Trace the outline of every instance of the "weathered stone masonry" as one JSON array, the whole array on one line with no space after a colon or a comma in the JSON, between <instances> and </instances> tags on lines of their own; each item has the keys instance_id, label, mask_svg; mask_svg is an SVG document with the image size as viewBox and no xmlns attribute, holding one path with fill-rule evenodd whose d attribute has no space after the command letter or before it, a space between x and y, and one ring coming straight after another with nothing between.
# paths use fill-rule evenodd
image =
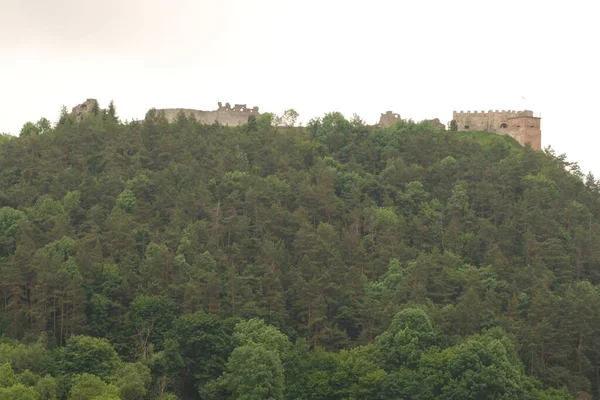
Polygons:
<instances>
[{"instance_id":1,"label":"weathered stone masonry","mask_svg":"<svg viewBox=\"0 0 600 400\"><path fill-rule=\"evenodd\" d=\"M534 116L532 111L527 110L521 111L506 110L498 111L491 110L487 112L481 111L453 112L453 119L457 122L459 131L485 131L497 134L503 134L511 136L523 146L529 142L534 150L541 150L541 118Z\"/></svg>"},{"instance_id":2,"label":"weathered stone masonry","mask_svg":"<svg viewBox=\"0 0 600 400\"><path fill-rule=\"evenodd\" d=\"M524 147L529 142L534 150L541 150L541 118L534 116L531 110L518 111L508 110L496 111L489 110L488 112L482 111L453 112L453 118L457 123L458 131L484 131L499 134L508 135L512 137ZM400 115L391 111L388 111L380 115L379 125L383 127L391 126L401 120ZM435 127L443 130L444 127L438 119L428 121Z\"/></svg>"},{"instance_id":3,"label":"weathered stone masonry","mask_svg":"<svg viewBox=\"0 0 600 400\"><path fill-rule=\"evenodd\" d=\"M208 111L189 109L173 108L175 109L161 109L156 111L160 112L164 112L165 117L170 121L174 120L180 112L182 112L189 116L194 116L196 120L209 124L216 122L218 122L224 125L237 125L247 123L249 117L260 115L258 107L249 108L244 104L236 104L232 108L228 102L224 105L220 102L218 102L218 109L213 111Z\"/></svg>"},{"instance_id":4,"label":"weathered stone masonry","mask_svg":"<svg viewBox=\"0 0 600 400\"><path fill-rule=\"evenodd\" d=\"M247 123L250 116L256 116L260 115L258 107L249 108L244 104L237 104L232 107L228 102L224 105L218 101L218 109L213 111L207 111L191 109L174 108L172 109L157 109L156 112L163 112L165 117L171 122L175 119L181 111L188 116L194 116L196 120L208 124L212 124L218 122L224 125L237 125ZM97 108L98 104L97 99L88 99L83 103L72 108L72 112L80 121L83 116L92 112L95 105Z\"/></svg>"}]
</instances>

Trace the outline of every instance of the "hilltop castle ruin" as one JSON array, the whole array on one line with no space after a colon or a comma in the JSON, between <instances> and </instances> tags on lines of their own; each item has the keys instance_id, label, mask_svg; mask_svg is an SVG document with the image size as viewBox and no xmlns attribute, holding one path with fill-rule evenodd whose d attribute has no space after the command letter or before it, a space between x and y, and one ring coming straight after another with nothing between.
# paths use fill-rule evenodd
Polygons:
<instances>
[{"instance_id":1,"label":"hilltop castle ruin","mask_svg":"<svg viewBox=\"0 0 600 400\"><path fill-rule=\"evenodd\" d=\"M532 111L527 110L521 111L506 110L498 111L489 110L488 112L481 111L453 112L453 119L457 124L458 131L484 131L499 134L509 135L515 139L524 147L529 142L533 150L541 150L541 118L534 116Z\"/></svg>"},{"instance_id":2,"label":"hilltop castle ruin","mask_svg":"<svg viewBox=\"0 0 600 400\"><path fill-rule=\"evenodd\" d=\"M453 120L457 122L457 131L483 131L503 135L508 135L512 137L524 147L528 142L534 150L541 150L541 118L534 116L533 112L529 110L517 111L509 110L495 111L489 110L488 112L482 111L453 112ZM392 126L402 119L400 115L391 111L381 114L379 122L379 126L384 127ZM435 128L444 129L444 125L437 118L433 120L427 120Z\"/></svg>"},{"instance_id":3,"label":"hilltop castle ruin","mask_svg":"<svg viewBox=\"0 0 600 400\"><path fill-rule=\"evenodd\" d=\"M211 111L205 111L201 110L177 108L161 109L155 111L162 112L167 120L171 122L175 120L181 111L188 117L192 116L198 121L208 124L212 124L216 122L226 125L231 125L233 126L247 123L250 116L256 116L260 115L258 107L249 108L244 104L237 104L231 107L230 103L223 104L218 101L218 109ZM91 113L94 109L94 107L98 108L98 103L96 99L88 99L83 103L72 108L72 114L76 116L79 121L87 114Z\"/></svg>"},{"instance_id":4,"label":"hilltop castle ruin","mask_svg":"<svg viewBox=\"0 0 600 400\"><path fill-rule=\"evenodd\" d=\"M394 113L391 111L386 111L386 113L381 113L379 122L379 126L383 127L387 127L395 125L399 121L401 121L401 117L399 113ZM437 118L430 120L425 120L425 122L429 122L432 128L438 130L440 129L445 130L445 125Z\"/></svg>"},{"instance_id":5,"label":"hilltop castle ruin","mask_svg":"<svg viewBox=\"0 0 600 400\"><path fill-rule=\"evenodd\" d=\"M399 121L401 121L401 115L397 113L393 113L392 111L388 111L385 113L381 113L379 124L380 126L385 127L391 126L395 124Z\"/></svg>"},{"instance_id":6,"label":"hilltop castle ruin","mask_svg":"<svg viewBox=\"0 0 600 400\"><path fill-rule=\"evenodd\" d=\"M188 116L192 116L198 121L208 124L218 122L224 125L231 125L233 126L247 123L250 116L256 116L260 115L258 107L249 108L244 104L237 104L232 107L229 102L224 105L219 101L217 110L211 111L207 111L191 109L173 108L175 109L159 109L158 112L163 112L166 118L171 122L175 119L180 112L182 112Z\"/></svg>"},{"instance_id":7,"label":"hilltop castle ruin","mask_svg":"<svg viewBox=\"0 0 600 400\"><path fill-rule=\"evenodd\" d=\"M482 111L453 112L453 120L456 121L458 131L481 131L510 136L523 146L529 143L534 150L541 150L541 118L535 116L531 110L516 111L510 110L494 111L490 110L486 112ZM192 116L198 121L208 124L219 123L233 126L247 123L249 117L260 115L258 107L249 108L244 104L237 104L232 107L229 103L223 104L218 101L218 109L210 111L176 108L155 110L163 113L169 122L174 121L181 112L188 116ZM72 112L79 120L86 114L92 112L94 108L99 108L96 99L87 99L85 102L73 108ZM392 126L401 120L401 115L388 110L380 115L379 126L384 127ZM435 129L445 129L444 125L437 119L427 120Z\"/></svg>"}]
</instances>

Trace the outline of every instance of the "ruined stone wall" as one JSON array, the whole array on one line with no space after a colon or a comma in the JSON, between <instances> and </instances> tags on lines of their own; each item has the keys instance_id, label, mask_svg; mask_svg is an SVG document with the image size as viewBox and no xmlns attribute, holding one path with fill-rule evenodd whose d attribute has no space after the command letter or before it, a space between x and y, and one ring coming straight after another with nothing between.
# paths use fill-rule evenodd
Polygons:
<instances>
[{"instance_id":1,"label":"ruined stone wall","mask_svg":"<svg viewBox=\"0 0 600 400\"><path fill-rule=\"evenodd\" d=\"M218 105L218 109L213 111L207 111L191 109L173 108L175 109L161 109L156 111L163 112L166 118L171 122L176 119L177 115L182 112L188 116L192 116L197 120L204 123L209 124L216 122L226 125L234 126L247 123L249 117L260 115L258 107L249 108L244 104L237 104L232 107L227 102L224 106L219 101Z\"/></svg>"},{"instance_id":2,"label":"ruined stone wall","mask_svg":"<svg viewBox=\"0 0 600 400\"><path fill-rule=\"evenodd\" d=\"M431 126L433 128L437 130L445 130L446 128L446 126L438 119L440 118L434 118L436 119L429 120L425 120L425 122L428 122Z\"/></svg>"},{"instance_id":3,"label":"ruined stone wall","mask_svg":"<svg viewBox=\"0 0 600 400\"><path fill-rule=\"evenodd\" d=\"M387 127L392 126L402 119L401 118L400 115L391 111L387 111L386 113L381 113L379 124L382 127Z\"/></svg>"},{"instance_id":4,"label":"ruined stone wall","mask_svg":"<svg viewBox=\"0 0 600 400\"><path fill-rule=\"evenodd\" d=\"M487 112L483 111L453 112L453 119L457 121L458 131L485 131L498 134L507 134L514 138L522 145L530 142L533 149L541 150L541 139L540 118L534 117L533 112L529 110L519 111L510 110L494 111L491 110Z\"/></svg>"}]
</instances>

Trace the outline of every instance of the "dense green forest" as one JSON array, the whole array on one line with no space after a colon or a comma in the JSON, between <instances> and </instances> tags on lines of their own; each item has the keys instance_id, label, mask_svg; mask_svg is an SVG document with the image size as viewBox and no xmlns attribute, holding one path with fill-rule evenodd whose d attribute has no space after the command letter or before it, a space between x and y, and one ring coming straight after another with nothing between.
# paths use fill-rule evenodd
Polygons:
<instances>
[{"instance_id":1,"label":"dense green forest","mask_svg":"<svg viewBox=\"0 0 600 400\"><path fill-rule=\"evenodd\" d=\"M56 125L45 119L24 125L19 137L0 135L0 399L242 399L381 400L404 399L567 399L576 397L600 399L600 194L598 181L550 149L540 153L520 146L511 137L435 129L426 122L401 121L389 128L368 126L356 115L350 120L332 112L301 127L294 126L294 112L280 117L265 113L238 127L202 124L181 114L172 124L154 109L142 121L120 122L113 103L106 109L97 108L80 121L63 111Z\"/></svg>"}]
</instances>

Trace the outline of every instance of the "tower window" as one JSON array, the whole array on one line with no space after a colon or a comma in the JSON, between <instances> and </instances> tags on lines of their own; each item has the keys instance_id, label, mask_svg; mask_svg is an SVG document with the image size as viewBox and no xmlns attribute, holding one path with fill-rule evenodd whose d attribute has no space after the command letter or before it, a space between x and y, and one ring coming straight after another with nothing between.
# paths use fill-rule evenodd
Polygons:
<instances>
[{"instance_id":1,"label":"tower window","mask_svg":"<svg viewBox=\"0 0 600 400\"><path fill-rule=\"evenodd\" d=\"M507 128L507 124L506 123L502 123L500 126L500 128L504 129Z\"/></svg>"}]
</instances>

